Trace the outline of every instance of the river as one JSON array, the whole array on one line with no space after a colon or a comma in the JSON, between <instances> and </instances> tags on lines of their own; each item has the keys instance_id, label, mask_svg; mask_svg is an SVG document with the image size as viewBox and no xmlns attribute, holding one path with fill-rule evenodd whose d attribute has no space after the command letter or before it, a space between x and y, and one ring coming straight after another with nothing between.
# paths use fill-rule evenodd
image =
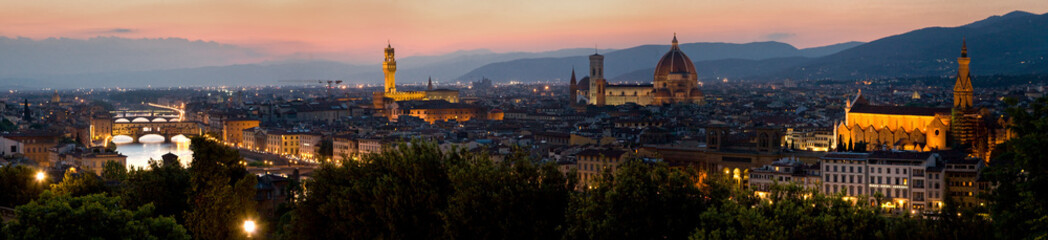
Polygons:
<instances>
[{"instance_id":1,"label":"river","mask_svg":"<svg viewBox=\"0 0 1048 240\"><path fill-rule=\"evenodd\" d=\"M177 140L170 143L163 143L162 140L158 141L142 141L142 143L129 143L131 142L117 143L116 151L128 157L126 161L128 169L137 168L149 168L148 160L152 159L160 161L161 156L170 152L179 156L179 160L183 166L187 166L192 160L192 152L189 148L190 142L186 139L174 139Z\"/></svg>"}]
</instances>

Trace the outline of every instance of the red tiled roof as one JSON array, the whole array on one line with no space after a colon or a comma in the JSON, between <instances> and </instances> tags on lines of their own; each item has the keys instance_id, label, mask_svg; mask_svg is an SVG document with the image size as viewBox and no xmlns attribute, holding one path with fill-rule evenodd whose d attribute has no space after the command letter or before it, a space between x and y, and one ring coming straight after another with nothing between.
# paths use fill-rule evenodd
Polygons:
<instances>
[{"instance_id":1,"label":"red tiled roof","mask_svg":"<svg viewBox=\"0 0 1048 240\"><path fill-rule=\"evenodd\" d=\"M888 114L895 115L908 115L929 116L933 116L937 113L950 113L952 109L948 108L916 107L908 106L880 106L864 104L857 104L851 108L849 112L854 113Z\"/></svg>"}]
</instances>

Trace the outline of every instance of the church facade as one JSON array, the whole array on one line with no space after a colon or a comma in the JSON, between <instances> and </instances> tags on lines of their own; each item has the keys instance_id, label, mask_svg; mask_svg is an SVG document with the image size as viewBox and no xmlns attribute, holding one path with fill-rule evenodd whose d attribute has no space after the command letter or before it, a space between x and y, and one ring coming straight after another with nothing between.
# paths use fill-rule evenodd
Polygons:
<instances>
[{"instance_id":1,"label":"church facade","mask_svg":"<svg viewBox=\"0 0 1048 240\"><path fill-rule=\"evenodd\" d=\"M855 99L848 102L845 111L845 120L836 126L838 151L874 150L885 149L921 151L932 151L949 149L955 146L967 146L971 156L989 159L990 153L996 145L1008 138L1007 131L1003 130L1003 120L993 118L987 109L981 110L973 107L973 89L969 67L970 59L967 54L966 44L962 43L961 55L958 59L958 72L953 90L953 108L939 108L896 106L880 106L870 104L862 95L861 90Z\"/></svg>"},{"instance_id":2,"label":"church facade","mask_svg":"<svg viewBox=\"0 0 1048 240\"><path fill-rule=\"evenodd\" d=\"M574 69L572 73L572 104L578 104L579 100L576 96L586 96L586 104L601 106L610 105L621 105L629 103L641 105L656 105L680 103L704 104L703 93L698 88L697 74L693 62L680 50L676 36L674 36L670 51L665 54L656 65L652 84L609 84L604 77L604 56L599 54L589 56L590 64L589 76L578 83L574 81Z\"/></svg>"}]
</instances>

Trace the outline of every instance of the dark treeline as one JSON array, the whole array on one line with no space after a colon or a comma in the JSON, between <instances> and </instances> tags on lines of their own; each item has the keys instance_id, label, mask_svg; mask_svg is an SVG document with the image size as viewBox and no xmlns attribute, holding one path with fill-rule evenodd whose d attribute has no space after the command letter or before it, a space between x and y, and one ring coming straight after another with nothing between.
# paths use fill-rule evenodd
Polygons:
<instances>
[{"instance_id":1,"label":"dark treeline","mask_svg":"<svg viewBox=\"0 0 1048 240\"><path fill-rule=\"evenodd\" d=\"M995 238L990 222L975 214L944 213L934 219L909 216L889 216L862 200L855 204L838 196L827 196L792 185L777 185L765 199L758 198L751 192L737 188L723 176L709 176L684 168L671 168L664 164L629 160L616 172L603 174L599 183L578 192L571 173L566 179L552 164L536 164L520 155L495 164L487 158L460 151L441 151L435 144L415 142L369 158L365 161L323 166L305 186L310 191L278 224L273 237L285 239L678 239L886 239L922 239Z\"/></svg>"}]
</instances>

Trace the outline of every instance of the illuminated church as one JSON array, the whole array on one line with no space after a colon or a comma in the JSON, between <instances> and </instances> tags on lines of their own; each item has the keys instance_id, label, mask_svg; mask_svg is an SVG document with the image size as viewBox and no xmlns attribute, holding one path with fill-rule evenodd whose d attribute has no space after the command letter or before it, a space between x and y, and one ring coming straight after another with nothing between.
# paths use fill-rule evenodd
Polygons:
<instances>
[{"instance_id":1,"label":"illuminated church","mask_svg":"<svg viewBox=\"0 0 1048 240\"><path fill-rule=\"evenodd\" d=\"M945 150L958 145L970 146L971 155L987 159L994 146L1007 139L1007 132L1002 130L1003 123L990 117L988 110L980 110L973 107L973 89L969 67L970 59L967 55L966 44L962 43L961 55L958 59L958 72L953 90L953 108L912 107L908 106L882 106L870 104L862 95L861 90L855 99L848 102L845 111L845 121L836 126L836 132L838 144L838 151L888 149L922 151Z\"/></svg>"},{"instance_id":2,"label":"illuminated church","mask_svg":"<svg viewBox=\"0 0 1048 240\"><path fill-rule=\"evenodd\" d=\"M589 56L590 64L589 77L575 83L573 69L571 82L572 100L573 105L578 103L577 95L585 96L587 104L600 106L611 105L620 105L630 103L641 105L657 105L677 103L689 103L700 104L704 103L703 93L698 89L697 73L693 62L680 50L676 36L674 36L670 50L660 59L656 66L652 84L609 84L604 77L603 55L597 54Z\"/></svg>"}]
</instances>

